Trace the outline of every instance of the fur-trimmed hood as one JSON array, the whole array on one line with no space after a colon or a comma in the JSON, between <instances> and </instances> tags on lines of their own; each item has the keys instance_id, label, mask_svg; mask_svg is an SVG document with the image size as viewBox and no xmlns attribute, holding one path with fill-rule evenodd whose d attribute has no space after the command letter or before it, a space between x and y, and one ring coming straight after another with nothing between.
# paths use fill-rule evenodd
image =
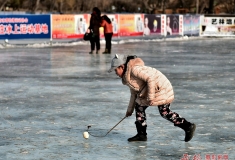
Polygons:
<instances>
[{"instance_id":1,"label":"fur-trimmed hood","mask_svg":"<svg viewBox=\"0 0 235 160\"><path fill-rule=\"evenodd\" d=\"M128 82L130 82L130 75L132 74L130 74L133 67L136 66L143 66L145 65L143 60L139 58L134 58L136 59L132 59L128 62L127 66L126 71L122 79L122 81L123 85L127 85Z\"/></svg>"}]
</instances>

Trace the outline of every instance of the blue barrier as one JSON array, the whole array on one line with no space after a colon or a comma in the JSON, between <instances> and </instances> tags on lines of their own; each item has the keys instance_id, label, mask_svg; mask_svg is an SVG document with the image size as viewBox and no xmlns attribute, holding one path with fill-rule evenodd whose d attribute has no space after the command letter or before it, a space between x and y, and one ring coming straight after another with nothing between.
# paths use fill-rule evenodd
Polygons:
<instances>
[{"instance_id":1,"label":"blue barrier","mask_svg":"<svg viewBox=\"0 0 235 160\"><path fill-rule=\"evenodd\" d=\"M1 15L0 18L0 39L32 39L51 38L51 30L50 15Z\"/></svg>"}]
</instances>

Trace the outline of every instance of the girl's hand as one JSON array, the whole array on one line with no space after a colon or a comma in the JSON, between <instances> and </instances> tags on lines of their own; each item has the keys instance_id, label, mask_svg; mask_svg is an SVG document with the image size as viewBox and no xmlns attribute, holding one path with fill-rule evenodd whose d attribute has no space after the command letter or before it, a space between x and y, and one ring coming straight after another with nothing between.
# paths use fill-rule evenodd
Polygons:
<instances>
[{"instance_id":1,"label":"girl's hand","mask_svg":"<svg viewBox=\"0 0 235 160\"><path fill-rule=\"evenodd\" d=\"M126 117L128 117L132 115L132 113L127 111L126 113Z\"/></svg>"}]
</instances>

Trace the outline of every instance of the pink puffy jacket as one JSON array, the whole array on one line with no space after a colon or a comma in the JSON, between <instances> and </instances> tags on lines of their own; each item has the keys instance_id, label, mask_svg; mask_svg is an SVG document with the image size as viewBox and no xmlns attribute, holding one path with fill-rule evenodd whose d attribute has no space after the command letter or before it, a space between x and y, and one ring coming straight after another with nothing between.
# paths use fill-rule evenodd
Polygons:
<instances>
[{"instance_id":1,"label":"pink puffy jacket","mask_svg":"<svg viewBox=\"0 0 235 160\"><path fill-rule=\"evenodd\" d=\"M153 101L154 102L152 106L156 106L171 103L174 99L174 95L173 88L170 82L166 77L166 76L156 69L151 67L145 66L143 61L139 58L135 58L135 59L130 60L127 65L127 69L125 74L122 79L122 83L125 85L129 86L131 94L131 95L127 111L131 113L133 112L135 106L135 102L142 106L149 106L149 101Z\"/></svg>"}]
</instances>

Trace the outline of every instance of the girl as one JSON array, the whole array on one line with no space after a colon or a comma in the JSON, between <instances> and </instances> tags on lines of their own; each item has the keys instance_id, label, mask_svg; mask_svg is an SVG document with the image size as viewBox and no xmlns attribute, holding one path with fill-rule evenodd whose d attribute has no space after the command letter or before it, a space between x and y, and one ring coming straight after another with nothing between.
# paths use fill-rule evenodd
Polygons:
<instances>
[{"instance_id":1,"label":"girl","mask_svg":"<svg viewBox=\"0 0 235 160\"><path fill-rule=\"evenodd\" d=\"M100 18L102 18L101 27L104 27L104 34L106 43L106 47L104 52L102 53L105 54L110 54L111 52L111 43L113 32L113 27L111 21L107 16L108 15L104 15Z\"/></svg>"},{"instance_id":2,"label":"girl","mask_svg":"<svg viewBox=\"0 0 235 160\"><path fill-rule=\"evenodd\" d=\"M137 131L137 135L133 137L128 139L129 142L136 141L147 141L147 133L146 131L147 127L145 110L146 110L148 106L158 106L159 111L161 116L171 122L176 126L182 128L185 132L185 143L191 140L193 136L196 126L195 124L188 122L185 118L181 117L178 113L171 111L170 106L174 99L174 95L173 88L170 82L165 75L158 70L154 68L146 66L145 65L142 59L138 58L135 56L129 56L127 57L116 54L111 63L111 67L109 72L115 71L116 73L122 80L123 85L127 85L130 89L131 94L129 104L126 113L126 117L131 116L135 108L136 118L135 122Z\"/></svg>"}]
</instances>

